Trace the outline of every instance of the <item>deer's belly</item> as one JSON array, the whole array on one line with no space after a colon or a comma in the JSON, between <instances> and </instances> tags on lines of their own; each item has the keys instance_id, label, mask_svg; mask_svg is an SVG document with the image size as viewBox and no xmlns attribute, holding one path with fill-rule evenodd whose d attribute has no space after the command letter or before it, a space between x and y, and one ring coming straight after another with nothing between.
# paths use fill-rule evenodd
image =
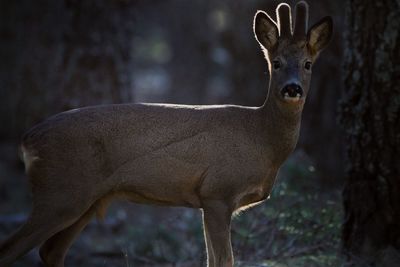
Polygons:
<instances>
[{"instance_id":1,"label":"deer's belly","mask_svg":"<svg viewBox=\"0 0 400 267\"><path fill-rule=\"evenodd\" d=\"M153 155L148 156L126 164L118 169L119 170L112 175L116 178L111 178L118 188L117 191L123 192L124 196L129 200L137 203L176 206L181 206L197 208L201 207L199 195L200 187L206 173L207 168L199 164L190 163L170 157L165 157L161 159Z\"/></svg>"},{"instance_id":2,"label":"deer's belly","mask_svg":"<svg viewBox=\"0 0 400 267\"><path fill-rule=\"evenodd\" d=\"M176 195L173 197L166 195L162 196L162 195L155 194L151 192L137 192L132 190L130 191L125 191L121 193L123 198L138 204L147 204L165 206L177 206L195 208L200 208L200 201L198 197L194 194L189 194L178 197Z\"/></svg>"}]
</instances>

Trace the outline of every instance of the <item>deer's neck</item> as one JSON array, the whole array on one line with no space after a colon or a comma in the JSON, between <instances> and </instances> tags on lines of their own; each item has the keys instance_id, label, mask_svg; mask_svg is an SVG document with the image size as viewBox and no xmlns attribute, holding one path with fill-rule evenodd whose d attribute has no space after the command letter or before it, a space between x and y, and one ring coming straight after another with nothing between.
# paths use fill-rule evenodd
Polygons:
<instances>
[{"instance_id":1,"label":"deer's neck","mask_svg":"<svg viewBox=\"0 0 400 267\"><path fill-rule=\"evenodd\" d=\"M294 149L297 143L299 135L301 120L301 116L303 107L303 103L296 104L294 103L287 104L276 98L270 91L269 95L261 108L261 111L264 131L265 141L269 150L273 153L274 160L278 162L283 162Z\"/></svg>"}]
</instances>

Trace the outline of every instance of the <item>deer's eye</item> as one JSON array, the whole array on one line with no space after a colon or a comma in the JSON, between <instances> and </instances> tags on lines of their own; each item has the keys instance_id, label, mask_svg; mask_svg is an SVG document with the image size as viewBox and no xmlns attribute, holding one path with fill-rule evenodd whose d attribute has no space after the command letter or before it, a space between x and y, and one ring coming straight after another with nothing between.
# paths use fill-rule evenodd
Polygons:
<instances>
[{"instance_id":1,"label":"deer's eye","mask_svg":"<svg viewBox=\"0 0 400 267\"><path fill-rule=\"evenodd\" d=\"M276 70L280 69L281 65L281 62L278 60L274 60L273 63L273 69Z\"/></svg>"},{"instance_id":2,"label":"deer's eye","mask_svg":"<svg viewBox=\"0 0 400 267\"><path fill-rule=\"evenodd\" d=\"M306 70L310 70L312 65L313 64L309 61L306 61L304 67Z\"/></svg>"}]
</instances>

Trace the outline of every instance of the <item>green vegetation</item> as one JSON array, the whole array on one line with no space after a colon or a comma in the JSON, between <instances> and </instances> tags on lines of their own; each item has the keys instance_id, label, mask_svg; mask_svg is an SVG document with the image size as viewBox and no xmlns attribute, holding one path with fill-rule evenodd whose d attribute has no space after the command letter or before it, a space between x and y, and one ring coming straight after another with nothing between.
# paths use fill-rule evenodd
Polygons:
<instances>
[{"instance_id":1,"label":"green vegetation","mask_svg":"<svg viewBox=\"0 0 400 267\"><path fill-rule=\"evenodd\" d=\"M321 192L316 184L315 175L302 165L298 167L289 163L284 170L286 175L281 177L277 182L269 200L261 205L238 216L233 225L233 240L237 259L241 261L239 266L297 267L304 266L311 267L328 266L340 266L340 259L338 255L340 243L340 228L342 217L340 192Z\"/></svg>"}]
</instances>

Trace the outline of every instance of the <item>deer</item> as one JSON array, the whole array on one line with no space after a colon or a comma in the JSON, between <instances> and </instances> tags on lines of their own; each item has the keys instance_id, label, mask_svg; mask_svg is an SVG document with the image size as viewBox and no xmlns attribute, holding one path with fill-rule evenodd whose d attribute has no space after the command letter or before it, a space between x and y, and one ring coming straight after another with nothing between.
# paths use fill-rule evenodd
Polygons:
<instances>
[{"instance_id":1,"label":"deer","mask_svg":"<svg viewBox=\"0 0 400 267\"><path fill-rule=\"evenodd\" d=\"M75 109L57 114L36 125L25 133L20 146L21 154L32 190L32 210L25 223L13 234L0 244L0 267L9 266L19 258L35 247L40 245L39 256L46 267L62 267L68 250L75 239L95 215L103 217L110 202L116 198L143 204L189 207L201 210L208 267L232 267L234 263L230 232L232 216L237 212L256 205L267 199L271 191L280 168L295 148L299 135L302 112L310 86L312 67L322 50L327 47L332 35L333 22L330 16L325 17L308 29L308 4L301 0L295 7L293 26L291 8L287 3L280 3L276 9L276 22L264 11L257 11L254 17L253 26L254 35L261 48L268 65L270 77L267 96L262 106L256 107L233 105L185 105L148 103L101 105Z\"/></svg>"}]
</instances>

